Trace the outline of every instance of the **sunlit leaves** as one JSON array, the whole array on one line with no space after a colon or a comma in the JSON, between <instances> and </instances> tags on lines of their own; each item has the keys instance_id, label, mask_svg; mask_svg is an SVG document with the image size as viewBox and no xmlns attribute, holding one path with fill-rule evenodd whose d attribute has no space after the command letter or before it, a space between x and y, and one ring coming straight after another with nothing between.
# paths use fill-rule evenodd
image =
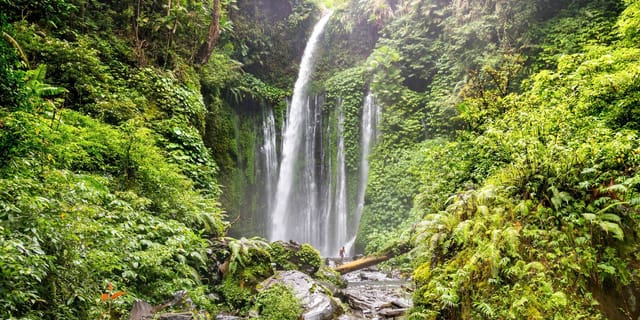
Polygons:
<instances>
[{"instance_id":1,"label":"sunlit leaves","mask_svg":"<svg viewBox=\"0 0 640 320\"><path fill-rule=\"evenodd\" d=\"M631 0L627 0L628 6L622 13L618 22L618 26L621 33L626 43L632 46L636 45L638 40L640 24L640 2Z\"/></svg>"},{"instance_id":2,"label":"sunlit leaves","mask_svg":"<svg viewBox=\"0 0 640 320\"><path fill-rule=\"evenodd\" d=\"M195 228L207 226L211 234L220 235L225 229L216 199L203 197L193 189L193 183L181 174L178 167L167 162L162 151L151 143L154 139L148 129L139 128L132 123L116 128L69 110L59 112L60 122L53 126L50 117L16 112L2 118L5 128L3 135L18 143L7 155L0 176L0 236L5 246L1 246L0 253L4 273L0 278L3 287L14 288L24 294L1 291L2 316L34 314L45 310L34 305L45 300L49 306L45 311L55 317L69 318L71 309L74 316L91 317L91 306L83 303L92 300L102 278L109 278L134 295L141 295L141 286L152 286L158 288L151 295L167 295L177 288L196 288L201 280L198 271L206 268L207 256L205 250L207 242L185 224ZM62 290L65 294L50 292L50 286ZM129 301L125 296L117 300Z\"/></svg>"},{"instance_id":3,"label":"sunlit leaves","mask_svg":"<svg viewBox=\"0 0 640 320\"><path fill-rule=\"evenodd\" d=\"M421 307L436 308L441 317L516 318L555 318L599 317L594 296L583 293L593 290L591 283L614 283L623 287L633 279L631 265L636 258L626 250L637 247L633 235L637 225L638 190L637 178L639 167L635 87L638 68L635 49L610 45L588 47L583 53L561 57L556 71L541 71L526 82L523 92L500 98L499 81L492 99L478 100L480 86L472 89L460 107L463 117L477 122L470 129L482 128L475 134L461 133L455 143L469 143L474 146L475 154L456 153L453 142L443 146L448 152L436 153L437 148L430 146L427 159L440 160L437 165L423 168L423 192L416 198L425 215L424 221L417 225L415 257L426 256L418 265L415 276L419 286L417 302ZM451 170L451 162L461 163L460 159L473 161L471 166L460 166L461 174L479 178L475 186L462 179L452 189L466 190L448 198L432 186L443 185L436 178ZM485 114L484 124L469 115L481 107L502 111ZM458 292L461 302L453 303L451 291ZM440 207L423 200L440 198Z\"/></svg>"}]
</instances>

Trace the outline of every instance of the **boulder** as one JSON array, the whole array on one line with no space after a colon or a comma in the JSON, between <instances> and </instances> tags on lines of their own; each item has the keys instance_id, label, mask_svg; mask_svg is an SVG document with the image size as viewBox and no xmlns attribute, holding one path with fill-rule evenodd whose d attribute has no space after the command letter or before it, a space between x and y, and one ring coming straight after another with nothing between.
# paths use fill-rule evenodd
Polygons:
<instances>
[{"instance_id":1,"label":"boulder","mask_svg":"<svg viewBox=\"0 0 640 320\"><path fill-rule=\"evenodd\" d=\"M360 272L360 279L364 281L384 281L391 280L386 275L386 274L379 272L369 272L364 271Z\"/></svg>"},{"instance_id":2,"label":"boulder","mask_svg":"<svg viewBox=\"0 0 640 320\"><path fill-rule=\"evenodd\" d=\"M273 276L264 281L258 286L259 290L265 290L277 284L282 284L292 288L294 295L300 300L303 310L302 318L306 320L317 320L332 319L336 315L342 311L339 307L339 303L332 297L330 290L326 288L306 274L302 272L293 270L287 271L279 271Z\"/></svg>"},{"instance_id":3,"label":"boulder","mask_svg":"<svg viewBox=\"0 0 640 320\"><path fill-rule=\"evenodd\" d=\"M277 241L272 243L269 250L272 258L274 261L276 269L281 270L298 270L310 275L312 275L318 271L322 264L322 259L319 252L309 244L302 244L292 241L287 242Z\"/></svg>"},{"instance_id":4,"label":"boulder","mask_svg":"<svg viewBox=\"0 0 640 320\"><path fill-rule=\"evenodd\" d=\"M240 320L243 318L236 316L224 314L218 314L215 319L218 320Z\"/></svg>"},{"instance_id":5,"label":"boulder","mask_svg":"<svg viewBox=\"0 0 640 320\"><path fill-rule=\"evenodd\" d=\"M194 319L194 315L199 315L195 310L195 306L188 296L188 292L186 290L182 290L174 293L173 298L159 305L155 306L147 302L140 300L136 300L133 305L130 313L129 320L147 320L152 319L175 320L183 320ZM158 312L170 307L174 307L177 306L182 306L186 312L182 313L176 313L158 314ZM200 313L200 315L206 315L206 313Z\"/></svg>"},{"instance_id":6,"label":"boulder","mask_svg":"<svg viewBox=\"0 0 640 320\"><path fill-rule=\"evenodd\" d=\"M361 314L366 318L386 319L389 318L402 317L412 306L409 290L407 290L405 280L397 278L390 278L384 273L371 269L361 271L352 272L342 276L349 280L349 285L338 294L352 309L354 313Z\"/></svg>"},{"instance_id":7,"label":"boulder","mask_svg":"<svg viewBox=\"0 0 640 320\"><path fill-rule=\"evenodd\" d=\"M206 313L195 314L192 312L184 312L182 313L170 313L155 315L157 316L153 318L159 320L186 320L203 319L207 319L207 317Z\"/></svg>"}]
</instances>

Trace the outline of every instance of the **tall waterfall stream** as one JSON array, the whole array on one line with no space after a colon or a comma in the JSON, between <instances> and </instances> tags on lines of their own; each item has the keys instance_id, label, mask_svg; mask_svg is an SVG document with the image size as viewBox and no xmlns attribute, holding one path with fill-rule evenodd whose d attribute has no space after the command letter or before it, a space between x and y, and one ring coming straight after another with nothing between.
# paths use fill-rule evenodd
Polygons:
<instances>
[{"instance_id":1,"label":"tall waterfall stream","mask_svg":"<svg viewBox=\"0 0 640 320\"><path fill-rule=\"evenodd\" d=\"M280 123L282 138L278 146L277 126L272 109L264 110L262 116L262 137L256 161L264 176L261 180L264 203L262 216L267 219L267 233L270 240L292 240L302 243L309 243L319 250L323 256L336 256L343 245L347 254L351 253L364 206L368 169L367 158L377 137L376 125L379 121L380 112L371 92L366 95L361 110L359 146L361 151L357 174L348 175L344 129L345 115L340 98L335 104L332 118L326 108L323 96L310 96L308 90L313 71L320 54L320 44L324 30L331 16L329 11L315 26L305 48L292 98ZM348 188L353 184L358 188Z\"/></svg>"}]
</instances>

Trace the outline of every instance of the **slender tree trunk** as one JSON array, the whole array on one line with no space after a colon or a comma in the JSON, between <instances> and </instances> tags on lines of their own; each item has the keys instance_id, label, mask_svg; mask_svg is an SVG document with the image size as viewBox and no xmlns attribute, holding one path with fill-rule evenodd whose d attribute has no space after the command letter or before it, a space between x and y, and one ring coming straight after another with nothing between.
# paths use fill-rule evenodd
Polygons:
<instances>
[{"instance_id":1,"label":"slender tree trunk","mask_svg":"<svg viewBox=\"0 0 640 320\"><path fill-rule=\"evenodd\" d=\"M211 15L211 22L209 28L207 37L204 43L200 47L198 53L196 57L196 64L203 65L207 63L210 57L212 52L216 45L219 39L220 35L220 0L214 0L213 7Z\"/></svg>"},{"instance_id":2,"label":"slender tree trunk","mask_svg":"<svg viewBox=\"0 0 640 320\"><path fill-rule=\"evenodd\" d=\"M165 51L164 65L166 66L169 59L171 46L172 46L173 38L177 29L178 21L178 20L177 16L174 20L174 22L173 26L171 30L167 32L167 43ZM169 18L171 16L172 4L172 0L168 1L166 16Z\"/></svg>"},{"instance_id":3,"label":"slender tree trunk","mask_svg":"<svg viewBox=\"0 0 640 320\"><path fill-rule=\"evenodd\" d=\"M139 34L139 26L138 22L140 14L140 10L141 0L137 0L136 3L135 14L133 23L134 27L135 38L136 46L137 47L140 41Z\"/></svg>"},{"instance_id":4,"label":"slender tree trunk","mask_svg":"<svg viewBox=\"0 0 640 320\"><path fill-rule=\"evenodd\" d=\"M139 65L142 66L146 65L146 60L144 54L144 40L140 40L139 23L141 3L141 0L135 0L135 14L133 24L135 36L135 41L134 54L137 56Z\"/></svg>"}]
</instances>

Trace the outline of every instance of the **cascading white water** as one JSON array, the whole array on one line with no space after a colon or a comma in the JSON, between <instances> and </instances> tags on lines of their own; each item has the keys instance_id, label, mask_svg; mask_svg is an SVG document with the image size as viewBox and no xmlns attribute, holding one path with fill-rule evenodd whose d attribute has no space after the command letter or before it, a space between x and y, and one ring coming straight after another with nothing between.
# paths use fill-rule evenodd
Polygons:
<instances>
[{"instance_id":1,"label":"cascading white water","mask_svg":"<svg viewBox=\"0 0 640 320\"><path fill-rule=\"evenodd\" d=\"M369 168L368 157L371 151L372 145L379 135L377 130L377 126L380 120L381 111L377 104L371 91L369 91L365 98L361 116L360 147L361 151L359 171L360 175L358 183L358 192L356 210L354 218L354 229L352 233L352 237L345 247L346 252L351 253L352 246L355 241L357 230L364 206L366 189L368 178Z\"/></svg>"},{"instance_id":2,"label":"cascading white water","mask_svg":"<svg viewBox=\"0 0 640 320\"><path fill-rule=\"evenodd\" d=\"M292 240L309 243L320 250L324 256L337 255L341 245L349 252L354 241L363 207L368 174L368 165L367 158L377 134L375 129L380 113L374 102L373 95L368 93L363 104L360 134L361 151L357 193L355 207L350 206L348 190L350 185L345 148L344 131L344 115L342 102L339 98L333 110L323 110L324 101L318 96L308 97L307 88L314 64L317 44L331 13L329 13L317 23L305 49L293 95L281 124L282 129L281 160L273 195L268 195L273 202L268 204L271 221L269 234L270 240ZM270 139L272 132L265 128L264 139ZM325 114L338 121L332 122L324 119ZM266 171L268 178L265 182L269 186L271 175L270 171ZM266 114L265 127L272 125ZM272 143L265 140L263 149L268 150L267 144ZM350 217L349 207L355 210Z\"/></svg>"},{"instance_id":3,"label":"cascading white water","mask_svg":"<svg viewBox=\"0 0 640 320\"><path fill-rule=\"evenodd\" d=\"M338 111L337 135L336 168L336 192L335 207L333 221L333 247L337 248L344 245L347 241L348 208L347 187L347 178L345 152L343 129L343 122L344 120L342 106L341 104Z\"/></svg>"},{"instance_id":4,"label":"cascading white water","mask_svg":"<svg viewBox=\"0 0 640 320\"><path fill-rule=\"evenodd\" d=\"M271 225L270 236L271 240L293 240L312 242L307 239L310 235L303 232L312 226L310 221L305 221L308 213L302 214L306 218L300 219L300 212L293 212L289 207L291 201L292 191L297 176L296 167L300 158L304 153L301 147L303 137L308 133L304 131L309 127L310 118L309 103L307 96L307 86L314 67L316 50L321 35L332 13L329 12L316 24L308 41L301 61L299 73L295 85L286 127L283 137L282 156L274 202L274 206L271 212ZM309 210L313 210L312 204L308 203ZM313 153L306 156L313 157ZM309 149L307 140L305 144ZM311 178L303 176L302 178Z\"/></svg>"},{"instance_id":5,"label":"cascading white water","mask_svg":"<svg viewBox=\"0 0 640 320\"><path fill-rule=\"evenodd\" d=\"M322 148L321 157L323 164L321 168L321 176L324 180L321 196L324 205L320 213L321 215L319 221L320 222L319 229L322 234L327 235L331 234L331 213L333 209L333 177L332 173L333 171L332 158L333 160L332 148L327 148L328 153L325 155L325 148ZM332 249L336 249L336 247L332 248L330 242L326 241L318 248L325 256L335 254ZM325 135L328 140L322 142L324 143L331 144L330 138L331 136L331 126L327 125ZM340 99L337 104L341 104Z\"/></svg>"},{"instance_id":6,"label":"cascading white water","mask_svg":"<svg viewBox=\"0 0 640 320\"><path fill-rule=\"evenodd\" d=\"M275 121L272 109L266 107L263 111L262 127L263 125L263 143L261 147L261 153L264 169L264 192L267 212L270 212L273 208L273 200L274 192L277 186L278 160L276 141L276 132Z\"/></svg>"}]
</instances>

